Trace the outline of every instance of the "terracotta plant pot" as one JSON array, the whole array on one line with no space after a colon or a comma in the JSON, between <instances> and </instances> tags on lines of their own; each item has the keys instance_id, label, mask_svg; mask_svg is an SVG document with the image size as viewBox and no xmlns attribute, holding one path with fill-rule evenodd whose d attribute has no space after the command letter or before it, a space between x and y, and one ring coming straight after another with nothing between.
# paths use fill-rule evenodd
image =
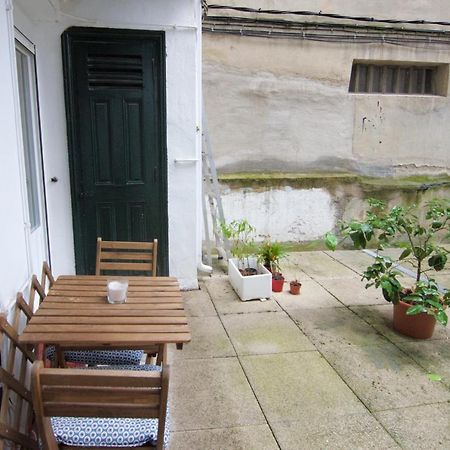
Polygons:
<instances>
[{"instance_id":1,"label":"terracotta plant pot","mask_svg":"<svg viewBox=\"0 0 450 450\"><path fill-rule=\"evenodd\" d=\"M282 292L285 279L282 275L274 275L272 278L272 291L275 292Z\"/></svg>"},{"instance_id":2,"label":"terracotta plant pot","mask_svg":"<svg viewBox=\"0 0 450 450\"><path fill-rule=\"evenodd\" d=\"M411 305L400 300L399 303L394 305L393 324L394 329L404 335L419 339L428 339L433 335L436 319L432 316L425 313L420 313L416 315L407 315L406 312Z\"/></svg>"},{"instance_id":3,"label":"terracotta plant pot","mask_svg":"<svg viewBox=\"0 0 450 450\"><path fill-rule=\"evenodd\" d=\"M290 293L293 295L299 295L300 293L301 283L296 281L291 281L290 284Z\"/></svg>"}]
</instances>

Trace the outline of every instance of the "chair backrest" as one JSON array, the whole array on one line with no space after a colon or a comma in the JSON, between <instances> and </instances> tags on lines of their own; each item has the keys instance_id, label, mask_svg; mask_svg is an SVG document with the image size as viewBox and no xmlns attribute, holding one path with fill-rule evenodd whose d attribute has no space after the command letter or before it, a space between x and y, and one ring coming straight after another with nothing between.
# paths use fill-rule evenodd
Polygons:
<instances>
[{"instance_id":1,"label":"chair backrest","mask_svg":"<svg viewBox=\"0 0 450 450\"><path fill-rule=\"evenodd\" d=\"M119 370L45 369L41 361L36 361L33 366L32 379L32 391L37 424L45 447L51 450L57 448L50 421L52 416L65 417L138 418L159 418L157 450L163 449L163 444L169 382L169 366L164 366L161 372Z\"/></svg>"},{"instance_id":2,"label":"chair backrest","mask_svg":"<svg viewBox=\"0 0 450 450\"><path fill-rule=\"evenodd\" d=\"M145 274L153 276L156 276L157 260L157 239L154 239L153 242L135 242L113 241L103 241L100 236L97 240L96 275L107 274L118 271L123 272L137 272L143 275Z\"/></svg>"},{"instance_id":3,"label":"chair backrest","mask_svg":"<svg viewBox=\"0 0 450 450\"><path fill-rule=\"evenodd\" d=\"M48 289L52 287L55 281L54 277L51 271L49 264L45 260L43 263L41 275L41 285L45 292L46 290L47 292L47 283L48 285Z\"/></svg>"},{"instance_id":4,"label":"chair backrest","mask_svg":"<svg viewBox=\"0 0 450 450\"><path fill-rule=\"evenodd\" d=\"M2 389L0 412L0 450L12 448L19 449L39 449L37 438L32 434L32 426L34 419L31 390L29 388L29 378L28 373L35 358L33 353L25 346L19 343L18 336L18 330L20 318L20 311L16 308L13 315L13 325L9 323L5 315L0 315L0 338L1 348L6 352L1 354L5 359L0 370L0 382Z\"/></svg>"},{"instance_id":5,"label":"chair backrest","mask_svg":"<svg viewBox=\"0 0 450 450\"><path fill-rule=\"evenodd\" d=\"M32 312L36 311L35 310L35 302L36 294L38 295L39 299L39 306L45 298L46 294L44 289L38 280L36 276L37 275L33 275L31 281L29 299L28 305Z\"/></svg>"}]
</instances>

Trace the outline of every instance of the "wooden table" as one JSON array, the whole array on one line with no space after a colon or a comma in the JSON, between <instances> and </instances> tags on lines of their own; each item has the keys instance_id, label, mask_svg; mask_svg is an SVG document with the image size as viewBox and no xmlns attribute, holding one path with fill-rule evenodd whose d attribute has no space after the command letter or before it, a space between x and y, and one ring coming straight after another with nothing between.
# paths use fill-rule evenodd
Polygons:
<instances>
[{"instance_id":1,"label":"wooden table","mask_svg":"<svg viewBox=\"0 0 450 450\"><path fill-rule=\"evenodd\" d=\"M27 344L50 344L73 349L142 349L155 344L176 343L178 348L191 340L191 336L178 283L175 277L129 277L128 295L126 304L108 304L106 297L106 281L114 277L102 276L60 276L49 291L47 296L26 327L20 338L20 342Z\"/></svg>"}]
</instances>

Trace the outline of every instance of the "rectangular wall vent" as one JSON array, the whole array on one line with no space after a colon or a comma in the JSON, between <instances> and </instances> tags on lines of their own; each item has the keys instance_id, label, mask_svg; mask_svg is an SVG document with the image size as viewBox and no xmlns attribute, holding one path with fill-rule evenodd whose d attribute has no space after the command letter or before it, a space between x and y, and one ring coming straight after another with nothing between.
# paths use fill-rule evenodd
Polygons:
<instances>
[{"instance_id":1,"label":"rectangular wall vent","mask_svg":"<svg viewBox=\"0 0 450 450\"><path fill-rule=\"evenodd\" d=\"M87 65L88 69L88 83L89 89L134 88L143 88L143 75L142 58L138 55L88 55Z\"/></svg>"}]
</instances>

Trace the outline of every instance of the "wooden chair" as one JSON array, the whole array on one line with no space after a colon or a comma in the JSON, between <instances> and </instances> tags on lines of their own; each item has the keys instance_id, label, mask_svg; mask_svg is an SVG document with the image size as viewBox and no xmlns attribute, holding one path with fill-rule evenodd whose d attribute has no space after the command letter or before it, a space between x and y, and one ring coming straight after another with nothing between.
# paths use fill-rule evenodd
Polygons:
<instances>
[{"instance_id":1,"label":"wooden chair","mask_svg":"<svg viewBox=\"0 0 450 450\"><path fill-rule=\"evenodd\" d=\"M28 372L35 357L32 351L18 341L18 330L20 318L20 311L16 308L13 314L12 326L8 321L5 315L0 315L0 347L6 352L0 354L5 360L0 368L1 401L0 410L0 450L9 449L39 449L38 440L32 430L32 425L34 421L34 416L32 402L32 396L29 386L29 378Z\"/></svg>"},{"instance_id":2,"label":"wooden chair","mask_svg":"<svg viewBox=\"0 0 450 450\"><path fill-rule=\"evenodd\" d=\"M153 371L56 369L45 369L41 361L35 361L32 373L32 392L37 425L44 447L48 450L58 450L58 442L64 444L64 448L80 448L75 445L89 446L95 443L96 448L104 446L101 440L109 428L116 432L120 427L125 428L129 435L133 435L136 440L132 442L126 440L129 446L140 446L140 448L151 449L146 444L157 438L156 447L159 450L163 448L165 436L168 440L168 430L166 430L166 419L169 378L169 367L163 367ZM109 446L124 447L116 442L110 442ZM82 439L77 437L78 431L84 431ZM132 418L133 420L124 421L119 418ZM111 420L100 420L100 418L108 418ZM87 438L92 443L86 442Z\"/></svg>"},{"instance_id":3,"label":"wooden chair","mask_svg":"<svg viewBox=\"0 0 450 450\"><path fill-rule=\"evenodd\" d=\"M155 277L157 273L157 246L158 242L155 238L152 243L146 242L105 241L98 237L97 242L96 269L96 275L109 274L112 272L121 271L143 272L143 274L150 274ZM143 350L148 354L147 363L151 362L152 358L156 356L156 363L159 364L167 360L167 349L165 345L155 346Z\"/></svg>"},{"instance_id":4,"label":"wooden chair","mask_svg":"<svg viewBox=\"0 0 450 450\"><path fill-rule=\"evenodd\" d=\"M154 239L153 242L134 242L112 241L103 241L101 237L98 237L97 242L96 269L96 275L107 274L107 275L117 271L137 273L144 275L156 276L157 264L157 239Z\"/></svg>"},{"instance_id":5,"label":"wooden chair","mask_svg":"<svg viewBox=\"0 0 450 450\"><path fill-rule=\"evenodd\" d=\"M51 271L49 264L45 260L43 263L41 275L41 285L43 288L46 293L50 287L51 288L53 285L55 281L54 277ZM47 287L48 284L48 289Z\"/></svg>"}]
</instances>

